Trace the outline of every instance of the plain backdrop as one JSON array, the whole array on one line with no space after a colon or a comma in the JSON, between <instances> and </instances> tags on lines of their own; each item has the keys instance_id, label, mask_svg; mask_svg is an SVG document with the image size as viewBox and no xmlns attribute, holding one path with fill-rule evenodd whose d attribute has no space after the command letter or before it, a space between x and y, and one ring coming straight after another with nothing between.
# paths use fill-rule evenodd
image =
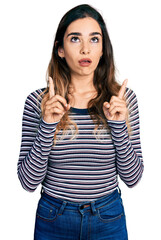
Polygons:
<instances>
[{"instance_id":1,"label":"plain backdrop","mask_svg":"<svg viewBox=\"0 0 161 240\"><path fill-rule=\"evenodd\" d=\"M138 98L140 114L141 138L145 169L142 179L136 187L129 189L125 184L120 181L120 187L122 190L122 196L125 208L129 235L129 240L156 240L161 239L160 226L161 205L160 196L161 141L160 140L161 131L160 122L161 117L160 84L161 79L160 72L161 45L160 22L161 24L160 1L153 0L149 1L139 0L90 0L86 1L76 0L61 1L49 0L18 0L6 0L0 2L0 85L1 89L0 94L0 116L1 125L0 136L1 140L0 169L0 195L1 235L4 240L14 239L17 240L33 240L33 235L36 209L40 194L40 185L34 193L26 192L21 186L17 176L17 163L20 149L22 114L26 97L33 91L39 88L46 87L45 73L51 56L52 47L57 26L63 15L70 9L75 6L83 3L87 3L98 9L105 19L113 47L115 61L117 69L117 78L120 83L127 77L129 81L127 86L134 90Z\"/></svg>"}]
</instances>

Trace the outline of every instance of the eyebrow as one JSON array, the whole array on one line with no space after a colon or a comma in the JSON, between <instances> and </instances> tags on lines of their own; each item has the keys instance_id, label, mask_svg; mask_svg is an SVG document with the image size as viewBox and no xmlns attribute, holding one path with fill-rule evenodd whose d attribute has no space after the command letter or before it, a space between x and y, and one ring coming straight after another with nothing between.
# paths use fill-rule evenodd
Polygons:
<instances>
[{"instance_id":1,"label":"eyebrow","mask_svg":"<svg viewBox=\"0 0 161 240\"><path fill-rule=\"evenodd\" d=\"M81 36L83 35L79 32L72 32L68 34L67 37L71 36L69 35ZM98 35L102 36L103 35L99 32L91 32L89 35L89 36Z\"/></svg>"}]
</instances>

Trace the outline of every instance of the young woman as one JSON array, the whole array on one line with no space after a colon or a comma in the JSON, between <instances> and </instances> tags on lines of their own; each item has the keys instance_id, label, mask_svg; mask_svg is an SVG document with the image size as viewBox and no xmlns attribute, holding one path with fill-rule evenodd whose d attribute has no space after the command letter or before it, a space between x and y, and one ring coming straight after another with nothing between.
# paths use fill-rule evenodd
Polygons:
<instances>
[{"instance_id":1,"label":"young woman","mask_svg":"<svg viewBox=\"0 0 161 240\"><path fill-rule=\"evenodd\" d=\"M41 182L42 186L41 197L37 207L34 240L68 239L73 240L96 240L111 239L124 240L128 239L127 234L125 214L120 191L118 187L118 174L128 187L133 187L140 180L143 170L143 163L140 142L138 105L135 93L126 87L127 81L126 79L120 87L115 78L115 70L112 46L103 18L94 8L86 4L77 6L65 14L59 24L54 43L52 54L47 73L48 87L44 89L40 89L30 94L25 103L22 131L22 142L18 166L18 176L23 187L28 191L34 191Z\"/></svg>"}]
</instances>

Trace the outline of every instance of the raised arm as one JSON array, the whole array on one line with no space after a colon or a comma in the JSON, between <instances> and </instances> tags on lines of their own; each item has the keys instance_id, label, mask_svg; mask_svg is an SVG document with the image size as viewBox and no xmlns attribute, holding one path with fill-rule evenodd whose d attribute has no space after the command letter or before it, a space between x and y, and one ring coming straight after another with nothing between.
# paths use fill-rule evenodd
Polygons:
<instances>
[{"instance_id":1,"label":"raised arm","mask_svg":"<svg viewBox=\"0 0 161 240\"><path fill-rule=\"evenodd\" d=\"M105 108L107 119L108 124L111 129L111 133L113 142L116 150L116 164L118 173L121 179L125 182L128 187L133 187L140 179L142 175L144 167L143 162L141 146L140 139L140 130L139 115L138 104L137 99L135 94L132 90L126 89L125 81L121 89L120 94L112 100L110 101L109 105ZM129 131L125 120L126 110L128 108L129 116ZM127 101L123 100L124 91L125 92L126 90L125 96ZM125 105L126 102L126 107Z\"/></svg>"},{"instance_id":2,"label":"raised arm","mask_svg":"<svg viewBox=\"0 0 161 240\"><path fill-rule=\"evenodd\" d=\"M121 179L125 182L128 187L132 187L137 184L141 177L144 169L143 162L140 138L139 113L137 99L135 93L128 89L127 93L127 97L129 113L129 125L130 129L128 134L128 129L125 121L116 122L114 121L110 121L109 119L108 123L111 128L111 132L113 141L116 149L116 164L118 173Z\"/></svg>"},{"instance_id":3,"label":"raised arm","mask_svg":"<svg viewBox=\"0 0 161 240\"><path fill-rule=\"evenodd\" d=\"M43 121L40 116L40 103L37 102L38 96L38 92L34 92L27 97L24 108L22 126L22 138L21 143L20 154L18 164L18 176L21 183L24 189L28 191L34 191L37 187L43 180L46 174L48 159L53 143L53 139L57 123L53 124L49 124Z\"/></svg>"},{"instance_id":4,"label":"raised arm","mask_svg":"<svg viewBox=\"0 0 161 240\"><path fill-rule=\"evenodd\" d=\"M18 164L18 176L23 188L29 191L34 191L37 187L43 180L46 174L48 162L48 158L53 144L54 135L56 130L56 127L63 115L70 109L70 105L68 105L66 99L59 95L55 95L53 78L49 77L49 98L46 102L44 107L43 118L41 118L41 102L39 90L29 95L25 103L22 125L22 137L20 153Z\"/></svg>"}]
</instances>

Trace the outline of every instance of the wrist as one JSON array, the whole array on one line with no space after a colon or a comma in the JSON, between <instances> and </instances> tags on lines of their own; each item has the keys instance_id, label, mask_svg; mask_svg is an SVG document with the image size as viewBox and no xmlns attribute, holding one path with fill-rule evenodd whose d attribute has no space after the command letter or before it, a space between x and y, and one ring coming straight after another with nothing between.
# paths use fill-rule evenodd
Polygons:
<instances>
[{"instance_id":1,"label":"wrist","mask_svg":"<svg viewBox=\"0 0 161 240\"><path fill-rule=\"evenodd\" d=\"M61 120L57 121L53 121L53 119L51 120L47 118L43 117L42 120L43 123L50 126L51 125L52 126L53 125L57 125L60 121Z\"/></svg>"},{"instance_id":2,"label":"wrist","mask_svg":"<svg viewBox=\"0 0 161 240\"><path fill-rule=\"evenodd\" d=\"M120 133L120 132L128 130L127 129L126 121L124 120L120 121L116 120L107 120L108 125L110 128L112 132Z\"/></svg>"}]
</instances>

